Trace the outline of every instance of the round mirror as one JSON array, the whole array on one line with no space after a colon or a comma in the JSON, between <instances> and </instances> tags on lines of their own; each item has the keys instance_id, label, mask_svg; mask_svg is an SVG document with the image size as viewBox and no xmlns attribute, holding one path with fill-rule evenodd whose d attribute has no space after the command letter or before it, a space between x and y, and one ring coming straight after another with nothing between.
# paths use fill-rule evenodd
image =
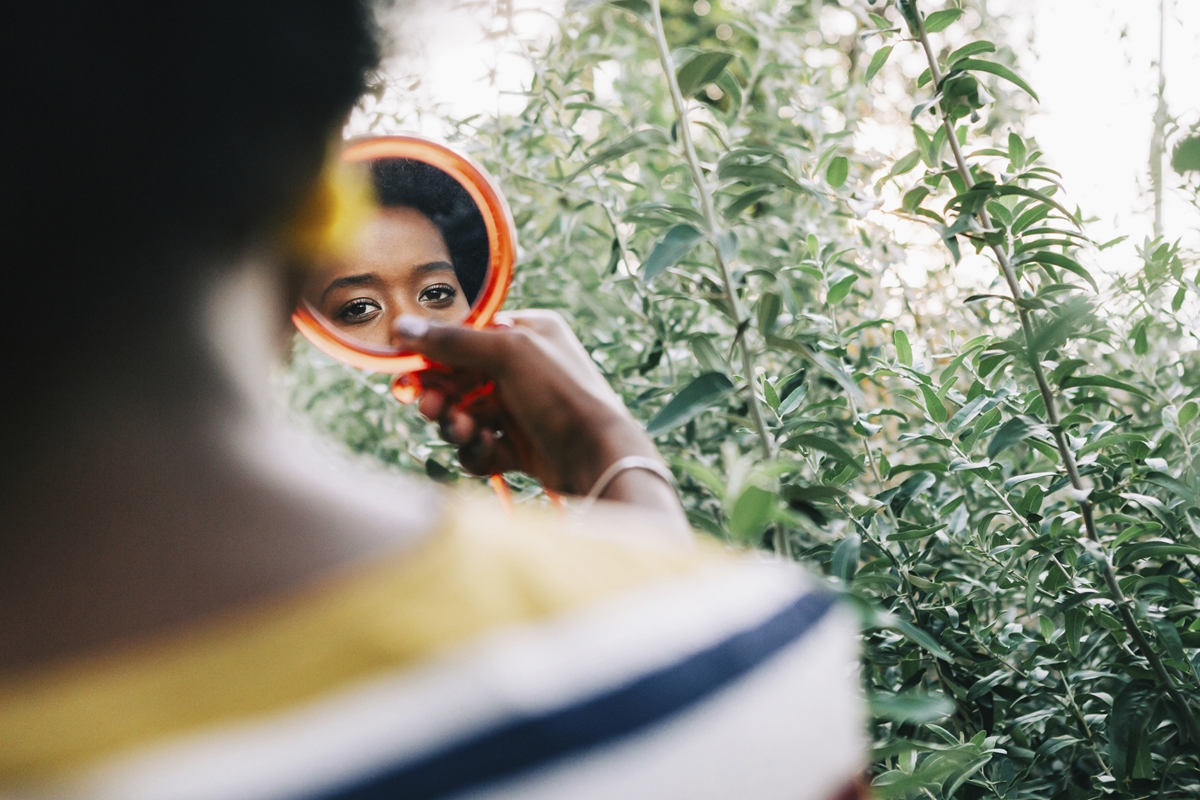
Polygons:
<instances>
[{"instance_id":1,"label":"round mirror","mask_svg":"<svg viewBox=\"0 0 1200 800\"><path fill-rule=\"evenodd\" d=\"M344 253L318 259L306 280L293 319L300 332L319 349L350 366L398 375L392 389L400 400L412 400L418 383L410 375L431 366L423 356L399 351L391 343L391 324L400 314L420 315L442 322L486 327L502 304L510 284L515 256L515 228L506 202L490 176L471 159L443 145L415 136L387 136L353 140L344 148L343 162L360 170L374 201L369 215Z\"/></svg>"}]
</instances>

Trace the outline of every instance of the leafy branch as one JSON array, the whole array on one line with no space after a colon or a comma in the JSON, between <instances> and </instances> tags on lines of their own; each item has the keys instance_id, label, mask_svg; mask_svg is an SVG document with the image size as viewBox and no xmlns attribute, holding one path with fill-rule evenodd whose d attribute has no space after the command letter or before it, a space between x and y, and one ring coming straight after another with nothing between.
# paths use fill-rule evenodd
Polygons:
<instances>
[{"instance_id":1,"label":"leafy branch","mask_svg":"<svg viewBox=\"0 0 1200 800\"><path fill-rule=\"evenodd\" d=\"M729 260L736 241L730 232L724 231L707 184L706 178L692 140L687 105L680 88L675 66L665 34L660 0L650 0L650 16L649 25L658 53L660 63L668 85L675 113L678 136L683 145L686 162L700 198L701 208L721 279L726 301L733 315L747 389L749 410L754 423L763 457L769 460L773 455L772 440L766 426L762 407L754 387L756 370L753 353L746 335L750 320L744 309L732 281Z\"/></svg>"},{"instance_id":2,"label":"leafy branch","mask_svg":"<svg viewBox=\"0 0 1200 800\"><path fill-rule=\"evenodd\" d=\"M1087 537L1104 555L1100 562L1104 581L1115 603L1124 628L1179 711L1193 747L1200 748L1200 727L1188 702L1134 618L1129 601L1120 587L1110 558L1103 548L1096 526L1090 488L1084 484L1074 452L1069 445L1058 409L1058 398L1047 378L1041 359L1042 342L1036 332L1029 302L1023 291L1008 251L999 241L988 241L987 245L996 259L1015 305L1024 339L1028 364L1034 376L1054 441L1078 503ZM986 232L995 229L985 202L994 189L1033 193L1021 187L982 187L976 182L961 146L955 127L956 97L970 96L970 89L962 86L955 87L949 82L986 63L990 67L984 71L1000 74L1033 94L1024 82L1009 76L1007 69L987 62L965 59L957 63L948 81L932 48L923 16L917 6L916 0L899 0L900 6L912 34L920 44L925 54L940 111L940 119L953 155L955 168L965 187L959 198L962 217L969 218L972 213ZM972 194L979 195L981 187L985 193L981 201L969 202ZM1048 197L1041 197L1042 202L1053 203Z\"/></svg>"}]
</instances>

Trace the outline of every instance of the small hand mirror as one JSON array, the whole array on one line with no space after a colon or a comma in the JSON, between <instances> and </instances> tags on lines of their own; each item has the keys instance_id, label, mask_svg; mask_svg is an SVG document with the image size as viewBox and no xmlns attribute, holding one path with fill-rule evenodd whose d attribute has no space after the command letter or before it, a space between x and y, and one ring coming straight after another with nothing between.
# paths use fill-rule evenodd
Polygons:
<instances>
[{"instance_id":1,"label":"small hand mirror","mask_svg":"<svg viewBox=\"0 0 1200 800\"><path fill-rule=\"evenodd\" d=\"M347 364L371 371L396 374L392 393L409 403L419 390L418 372L431 366L423 356L401 352L391 344L391 323L402 314L423 316L442 322L486 327L502 304L510 284L515 256L515 229L507 203L490 176L471 159L443 145L412 136L385 136L354 140L345 147L342 162L360 168L375 200L370 214L346 252L318 260L303 286L302 298L292 317L298 329L318 349Z\"/></svg>"}]
</instances>

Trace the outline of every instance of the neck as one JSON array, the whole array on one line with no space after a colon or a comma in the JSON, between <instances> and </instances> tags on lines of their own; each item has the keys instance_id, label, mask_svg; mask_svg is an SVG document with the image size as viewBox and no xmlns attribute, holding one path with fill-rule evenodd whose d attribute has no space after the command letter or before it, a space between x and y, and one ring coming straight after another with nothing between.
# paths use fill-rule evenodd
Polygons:
<instances>
[{"instance_id":1,"label":"neck","mask_svg":"<svg viewBox=\"0 0 1200 800\"><path fill-rule=\"evenodd\" d=\"M329 484L341 474L274 434L265 416L266 376L276 329L260 320L278 319L279 301L263 271L248 267L208 291L197 310L195 331L162 357L158 343L145 348L143 362L115 373L120 378L94 384L52 425L43 426L0 492L0 673L123 640L138 639L305 583L327 572L397 547L405 538L430 526L432 502L418 492L397 503L394 484L368 498L354 496L361 488ZM369 512L381 497L389 497L387 509Z\"/></svg>"}]
</instances>

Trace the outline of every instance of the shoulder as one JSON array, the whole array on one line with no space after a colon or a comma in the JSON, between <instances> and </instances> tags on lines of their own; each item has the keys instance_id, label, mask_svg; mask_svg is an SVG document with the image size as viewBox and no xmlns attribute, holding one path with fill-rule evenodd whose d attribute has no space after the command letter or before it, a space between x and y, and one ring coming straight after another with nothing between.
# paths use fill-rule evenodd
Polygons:
<instances>
[{"instance_id":1,"label":"shoulder","mask_svg":"<svg viewBox=\"0 0 1200 800\"><path fill-rule=\"evenodd\" d=\"M853 621L791 566L737 557L713 549L669 547L612 537L614 519L627 535L640 524L636 517L612 517L600 524L566 524L558 515L529 513L505 519L475 499L456 497L439 533L408 552L309 593L142 652L22 686L0 684L0 739L17 749L0 758L0 779L40 776L66 796L212 798L249 796L248 787L270 788L270 796L540 797L829 798L862 767Z\"/></svg>"}]
</instances>

